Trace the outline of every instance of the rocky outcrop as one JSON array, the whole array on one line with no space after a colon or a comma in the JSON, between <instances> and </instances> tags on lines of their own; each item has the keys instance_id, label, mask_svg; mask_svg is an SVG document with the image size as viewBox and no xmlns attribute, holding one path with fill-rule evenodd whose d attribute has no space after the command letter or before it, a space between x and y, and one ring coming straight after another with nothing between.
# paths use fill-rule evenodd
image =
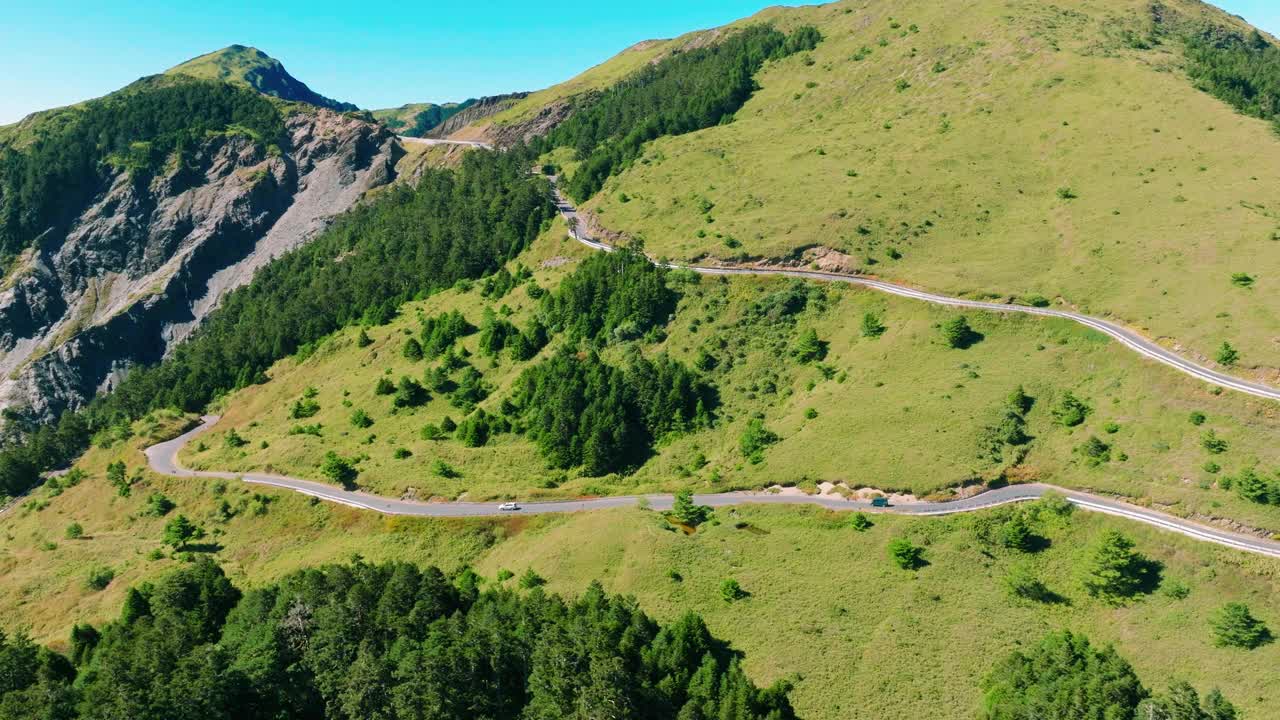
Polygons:
<instances>
[{"instance_id":1,"label":"rocky outcrop","mask_svg":"<svg viewBox=\"0 0 1280 720\"><path fill-rule=\"evenodd\" d=\"M525 92L520 92L501 95L484 97L477 100L469 101L466 107L452 114L442 122L425 133L424 137L440 139L448 138L454 133L464 128L505 110L529 94Z\"/></svg>"},{"instance_id":2,"label":"rocky outcrop","mask_svg":"<svg viewBox=\"0 0 1280 720\"><path fill-rule=\"evenodd\" d=\"M25 257L0 290L0 407L26 407L36 418L51 419L65 408L80 406L100 390L109 389L133 364L157 362L201 322L229 290L247 282L261 265L314 237L333 216L350 208L367 190L394 180L395 164L402 152L393 135L382 126L325 110L292 113L286 123L288 138L281 153L267 149L248 138L231 134L211 136L198 153L194 167L145 180L121 172L113 177L63 236L47 237Z\"/></svg>"}]
</instances>

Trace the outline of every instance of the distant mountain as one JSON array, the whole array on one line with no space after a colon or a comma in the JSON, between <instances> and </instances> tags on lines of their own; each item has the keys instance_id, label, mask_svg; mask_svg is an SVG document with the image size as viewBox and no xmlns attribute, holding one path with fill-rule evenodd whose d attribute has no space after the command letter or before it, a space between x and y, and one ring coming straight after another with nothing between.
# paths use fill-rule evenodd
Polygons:
<instances>
[{"instance_id":1,"label":"distant mountain","mask_svg":"<svg viewBox=\"0 0 1280 720\"><path fill-rule=\"evenodd\" d=\"M354 111L359 109L356 105L331 99L314 92L306 84L290 75L280 62L258 49L241 45L232 45L226 48L194 58L168 70L167 75L181 75L245 85L267 95L285 100L301 102L341 112Z\"/></svg>"},{"instance_id":2,"label":"distant mountain","mask_svg":"<svg viewBox=\"0 0 1280 720\"><path fill-rule=\"evenodd\" d=\"M477 100L469 99L460 103L411 103L395 108L380 109L371 111L372 116L398 134L411 137L420 137L457 113L473 105Z\"/></svg>"},{"instance_id":3,"label":"distant mountain","mask_svg":"<svg viewBox=\"0 0 1280 720\"><path fill-rule=\"evenodd\" d=\"M411 103L399 107L371 111L372 116L400 135L412 137L445 137L457 130L509 108L530 94L523 92L468 99L459 103Z\"/></svg>"}]
</instances>

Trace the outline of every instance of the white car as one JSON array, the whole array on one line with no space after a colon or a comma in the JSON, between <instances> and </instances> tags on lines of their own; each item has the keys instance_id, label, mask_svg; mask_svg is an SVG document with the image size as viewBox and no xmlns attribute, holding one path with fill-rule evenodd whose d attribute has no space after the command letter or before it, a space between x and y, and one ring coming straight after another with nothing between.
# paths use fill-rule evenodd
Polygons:
<instances>
[{"instance_id":1,"label":"white car","mask_svg":"<svg viewBox=\"0 0 1280 720\"><path fill-rule=\"evenodd\" d=\"M520 505L514 502L504 502L497 507L501 511L517 511L521 509Z\"/></svg>"}]
</instances>

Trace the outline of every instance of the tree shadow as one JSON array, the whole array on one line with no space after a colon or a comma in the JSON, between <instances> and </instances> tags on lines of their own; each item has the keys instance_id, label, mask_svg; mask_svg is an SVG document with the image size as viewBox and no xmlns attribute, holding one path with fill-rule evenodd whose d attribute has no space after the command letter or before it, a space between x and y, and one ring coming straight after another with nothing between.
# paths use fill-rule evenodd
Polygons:
<instances>
[{"instance_id":1,"label":"tree shadow","mask_svg":"<svg viewBox=\"0 0 1280 720\"><path fill-rule=\"evenodd\" d=\"M182 546L178 552L201 553L212 554L220 552L224 547L216 542L208 542L206 543L193 543Z\"/></svg>"},{"instance_id":2,"label":"tree shadow","mask_svg":"<svg viewBox=\"0 0 1280 720\"><path fill-rule=\"evenodd\" d=\"M1150 595L1158 589L1162 581L1164 566L1162 562L1145 557L1135 560L1135 573L1137 580L1135 594Z\"/></svg>"},{"instance_id":3,"label":"tree shadow","mask_svg":"<svg viewBox=\"0 0 1280 720\"><path fill-rule=\"evenodd\" d=\"M1027 544L1025 551L1029 553L1039 553L1049 549L1052 545L1052 541L1047 537L1033 533L1027 536Z\"/></svg>"},{"instance_id":4,"label":"tree shadow","mask_svg":"<svg viewBox=\"0 0 1280 720\"><path fill-rule=\"evenodd\" d=\"M970 329L959 337L953 346L957 349L965 350L985 340L985 335L975 330Z\"/></svg>"}]
</instances>

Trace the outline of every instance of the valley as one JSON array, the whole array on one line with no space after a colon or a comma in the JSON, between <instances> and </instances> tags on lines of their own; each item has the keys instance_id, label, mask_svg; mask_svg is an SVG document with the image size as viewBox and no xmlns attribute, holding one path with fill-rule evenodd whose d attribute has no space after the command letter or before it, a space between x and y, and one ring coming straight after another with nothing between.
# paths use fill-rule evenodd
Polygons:
<instances>
[{"instance_id":1,"label":"valley","mask_svg":"<svg viewBox=\"0 0 1280 720\"><path fill-rule=\"evenodd\" d=\"M851 718L1231 720L1268 718L1277 701L1280 615L1280 328L1269 290L1280 272L1280 222L1270 206L1280 145L1280 42L1227 12L1195 0L844 1L764 10L726 25L639 43L564 82L530 92L440 93L464 102L419 102L437 91L414 86L374 111L314 91L261 49L232 44L100 97L0 127L0 658L0 717L34 718L654 718L760 720Z\"/></svg>"}]
</instances>

